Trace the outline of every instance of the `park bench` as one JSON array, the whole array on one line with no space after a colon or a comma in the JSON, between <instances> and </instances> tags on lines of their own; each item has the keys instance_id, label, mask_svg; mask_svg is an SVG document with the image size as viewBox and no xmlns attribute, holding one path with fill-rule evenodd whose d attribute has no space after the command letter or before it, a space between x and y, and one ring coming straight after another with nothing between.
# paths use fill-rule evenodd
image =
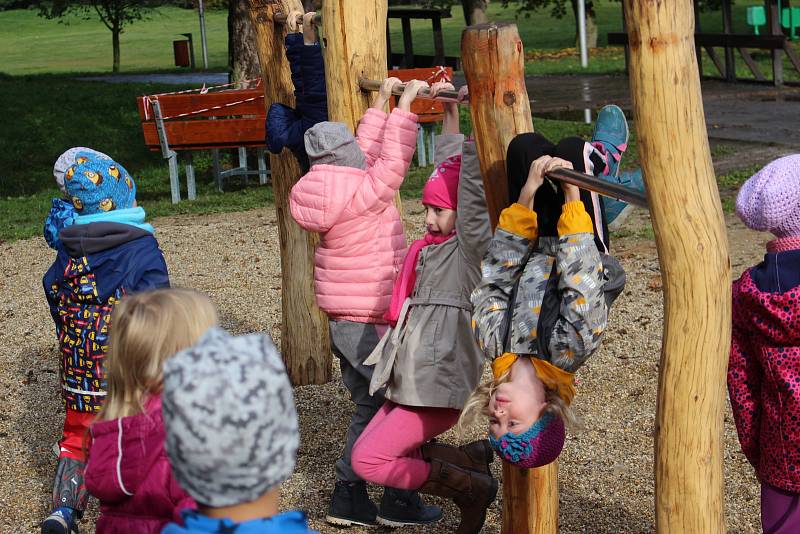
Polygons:
<instances>
[{"instance_id":1,"label":"park bench","mask_svg":"<svg viewBox=\"0 0 800 534\"><path fill-rule=\"evenodd\" d=\"M695 43L697 50L705 49L721 76L730 81L736 81L735 69L732 61L723 61L713 48L717 47L738 51L744 61L757 81L764 82L769 81L760 69L750 53L750 49L771 50L783 50L795 68L800 72L800 59L792 47L788 45L786 37L782 35L761 35L722 33L695 33ZM608 37L608 45L625 45L627 53L628 39L627 32L609 32Z\"/></svg>"},{"instance_id":2,"label":"park bench","mask_svg":"<svg viewBox=\"0 0 800 534\"><path fill-rule=\"evenodd\" d=\"M426 99L417 99L412 104L410 110L418 116L417 144L417 162L419 166L425 166L433 163L435 145L434 147L435 127L436 123L441 122L444 116L444 105L441 101ZM393 76L405 82L415 79L426 81L430 84L445 80L452 80L453 74L453 69L449 67L434 67L432 68L404 69L394 69L388 71L388 76ZM394 108L397 96L390 99L390 109Z\"/></svg>"},{"instance_id":3,"label":"park bench","mask_svg":"<svg viewBox=\"0 0 800 534\"><path fill-rule=\"evenodd\" d=\"M444 45L441 22L441 18L452 18L451 13L449 9L403 7L389 7L388 12L386 31L386 37L388 56L388 67L399 66L407 69L443 65L450 67L456 70L460 70L459 57L445 55ZM434 56L414 54L411 29L411 19L431 20L433 34ZM400 19L402 25L403 45L404 53L392 53L388 19Z\"/></svg>"},{"instance_id":4,"label":"park bench","mask_svg":"<svg viewBox=\"0 0 800 534\"><path fill-rule=\"evenodd\" d=\"M164 158L168 160L173 204L180 201L180 191L177 152L185 152L186 158L187 197L191 200L196 198L196 190L192 152L198 150L211 150L218 190L222 191L223 179L230 176L258 175L262 184L266 184L269 171L266 166L265 153L265 122L264 93L260 80L256 87L247 89L231 89L212 92L205 90L191 90L172 93L149 95L136 98L146 146L153 151L161 151ZM225 171L220 171L219 158L219 149L238 149L239 166ZM247 170L247 148L255 148L257 152L258 170Z\"/></svg>"}]
</instances>

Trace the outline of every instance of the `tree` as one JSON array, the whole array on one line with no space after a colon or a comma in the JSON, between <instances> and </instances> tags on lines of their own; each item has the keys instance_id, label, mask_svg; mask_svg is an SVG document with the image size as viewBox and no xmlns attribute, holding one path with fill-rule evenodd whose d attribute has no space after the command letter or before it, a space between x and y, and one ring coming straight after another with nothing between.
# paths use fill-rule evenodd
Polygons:
<instances>
[{"instance_id":1,"label":"tree","mask_svg":"<svg viewBox=\"0 0 800 534\"><path fill-rule=\"evenodd\" d=\"M137 21L147 17L153 8L164 4L167 0L43 0L37 3L40 15L51 19L56 18L62 19L70 15L78 16L86 20L99 18L112 33L113 61L113 73L119 72L120 60L120 45L119 38L125 27Z\"/></svg>"},{"instance_id":2,"label":"tree","mask_svg":"<svg viewBox=\"0 0 800 534\"><path fill-rule=\"evenodd\" d=\"M228 49L230 82L239 82L243 80L261 77L261 71L256 48L256 40L249 13L250 9L250 0L228 0Z\"/></svg>"}]
</instances>

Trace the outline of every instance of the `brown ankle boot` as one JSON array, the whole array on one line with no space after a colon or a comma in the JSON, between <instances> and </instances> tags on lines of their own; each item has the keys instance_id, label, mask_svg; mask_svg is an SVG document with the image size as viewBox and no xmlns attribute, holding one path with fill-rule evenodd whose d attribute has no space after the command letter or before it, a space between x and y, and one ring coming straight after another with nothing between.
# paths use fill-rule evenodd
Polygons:
<instances>
[{"instance_id":1,"label":"brown ankle boot","mask_svg":"<svg viewBox=\"0 0 800 534\"><path fill-rule=\"evenodd\" d=\"M446 463L434 458L430 461L431 465L431 472L429 478L422 487L418 489L419 493L434 495L451 498L458 507L461 514L461 520L456 534L475 534L479 533L485 521L487 510L489 506L495 499L498 489L498 482L487 474L468 470L452 464Z\"/></svg>"},{"instance_id":2,"label":"brown ankle boot","mask_svg":"<svg viewBox=\"0 0 800 534\"><path fill-rule=\"evenodd\" d=\"M480 440L458 447L434 441L426 443L422 447L422 453L423 457L426 461L430 461L435 458L447 463L453 464L470 470L490 475L490 465L494 459L494 454L488 440Z\"/></svg>"}]
</instances>

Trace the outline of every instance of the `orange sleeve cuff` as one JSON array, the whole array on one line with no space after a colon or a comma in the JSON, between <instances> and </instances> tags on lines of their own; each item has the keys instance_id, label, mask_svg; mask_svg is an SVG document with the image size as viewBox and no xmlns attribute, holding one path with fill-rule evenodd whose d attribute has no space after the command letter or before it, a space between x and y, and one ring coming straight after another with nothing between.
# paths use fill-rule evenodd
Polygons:
<instances>
[{"instance_id":1,"label":"orange sleeve cuff","mask_svg":"<svg viewBox=\"0 0 800 534\"><path fill-rule=\"evenodd\" d=\"M558 221L557 227L558 235L561 236L580 233L593 233L593 227L591 219L586 211L582 201L578 200L563 204L562 213Z\"/></svg>"},{"instance_id":2,"label":"orange sleeve cuff","mask_svg":"<svg viewBox=\"0 0 800 534\"><path fill-rule=\"evenodd\" d=\"M532 241L536 239L538 234L538 229L537 216L535 212L520 204L515 203L502 211L499 220L498 227L504 230Z\"/></svg>"}]
</instances>

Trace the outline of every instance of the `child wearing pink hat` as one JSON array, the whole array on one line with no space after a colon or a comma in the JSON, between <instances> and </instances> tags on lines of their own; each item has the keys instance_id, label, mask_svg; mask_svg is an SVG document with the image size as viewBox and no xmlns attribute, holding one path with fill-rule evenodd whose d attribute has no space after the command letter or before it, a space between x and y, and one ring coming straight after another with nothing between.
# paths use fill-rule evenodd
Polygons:
<instances>
[{"instance_id":1,"label":"child wearing pink hat","mask_svg":"<svg viewBox=\"0 0 800 534\"><path fill-rule=\"evenodd\" d=\"M800 532L800 297L800 159L800 155L791 155L773 161L745 182L739 192L736 203L736 213L750 229L771 232L777 238L767 243L764 261L745 271L733 285L732 340L728 371L728 390L742 451L755 469L761 485L761 516L763 531L775 534Z\"/></svg>"},{"instance_id":2,"label":"child wearing pink hat","mask_svg":"<svg viewBox=\"0 0 800 534\"><path fill-rule=\"evenodd\" d=\"M473 338L470 326L471 310L469 295L480 279L480 262L492 238L475 144L465 141L458 128L458 111L454 103L446 107L442 133L436 140L435 169L424 188L421 200L426 210L427 233L411 245L395 283L387 317L391 326L365 364L375 364L369 392L376 392L384 388L386 401L356 442L352 455L353 469L364 479L377 483L452 498L462 513L458 533L478 532L483 524L487 508L494 499L498 485L488 472L493 453L486 440L459 448L428 442L456 424L461 409L478 382L482 371L483 357ZM432 94L454 87L448 83L436 83L431 88Z\"/></svg>"}]
</instances>

